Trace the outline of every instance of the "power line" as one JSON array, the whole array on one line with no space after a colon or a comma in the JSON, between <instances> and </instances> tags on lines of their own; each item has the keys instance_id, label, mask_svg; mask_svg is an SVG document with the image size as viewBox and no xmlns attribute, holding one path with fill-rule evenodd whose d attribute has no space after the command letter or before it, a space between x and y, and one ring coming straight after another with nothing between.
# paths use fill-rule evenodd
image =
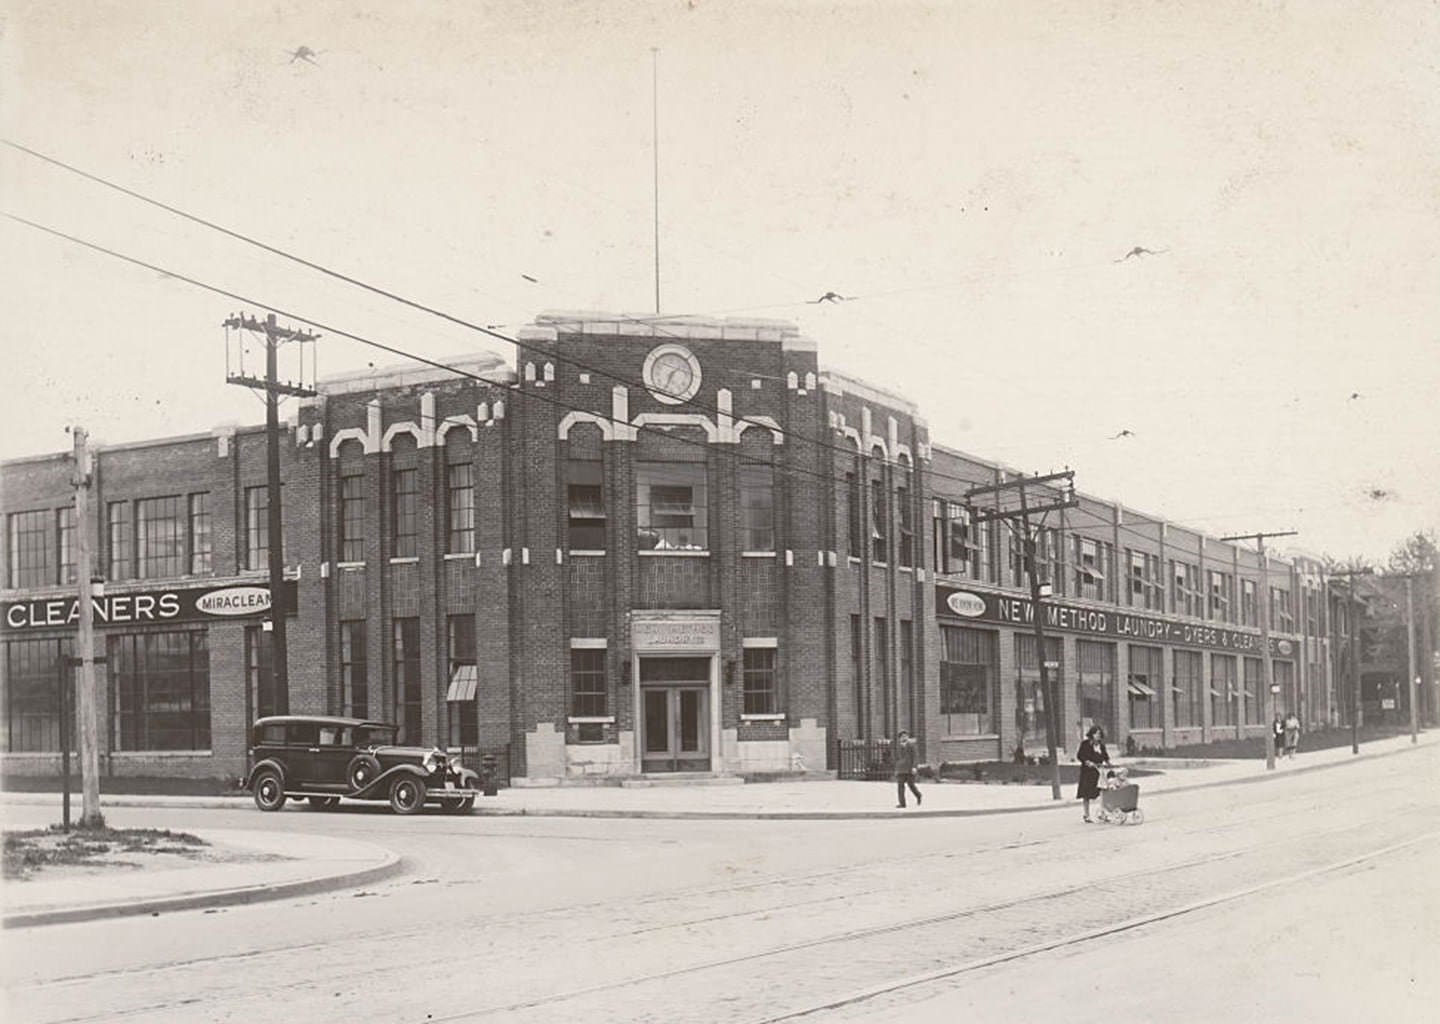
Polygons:
<instances>
[{"instance_id":1,"label":"power line","mask_svg":"<svg viewBox=\"0 0 1440 1024\"><path fill-rule=\"evenodd\" d=\"M293 320L308 324L332 335L350 339L366 346L508 391L516 390L510 382L491 378L381 342L226 289L97 244L5 211L0 213L8 219L89 249L147 269L169 274L172 278L242 303L266 309ZM518 390L518 394L569 411L585 413L607 421L708 450L710 446L705 442L672 433L659 426L635 425L616 420L612 415L598 414L595 410L575 405L535 390ZM811 477L830 484L837 484L842 481L834 475L797 466L776 467L773 462L749 458L737 452L736 457L741 464L768 466L781 475Z\"/></svg>"},{"instance_id":2,"label":"power line","mask_svg":"<svg viewBox=\"0 0 1440 1024\"><path fill-rule=\"evenodd\" d=\"M518 349L554 358L554 353L361 280L155 199L8 139L0 138L0 143L142 202L333 278L465 328L513 345ZM571 359L557 361L637 389L645 389L644 383L609 370ZM855 450L792 430L792 439L827 449L850 458L855 456ZM621 316L632 322L649 324L666 337L684 340L681 336L644 317ZM931 478L971 486L975 481L932 471L928 472ZM692 398L688 404L708 413L718 415L723 413L716 407ZM909 472L912 468L887 456L879 461L883 464ZM757 423L742 415L729 414L741 422Z\"/></svg>"}]
</instances>

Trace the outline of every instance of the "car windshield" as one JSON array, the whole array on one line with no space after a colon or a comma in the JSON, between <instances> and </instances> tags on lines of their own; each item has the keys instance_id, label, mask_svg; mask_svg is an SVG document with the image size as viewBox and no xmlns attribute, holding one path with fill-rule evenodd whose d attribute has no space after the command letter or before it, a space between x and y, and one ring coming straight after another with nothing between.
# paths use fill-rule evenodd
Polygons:
<instances>
[{"instance_id":1,"label":"car windshield","mask_svg":"<svg viewBox=\"0 0 1440 1024\"><path fill-rule=\"evenodd\" d=\"M390 726L360 726L355 730L355 744L360 746L393 745L399 728Z\"/></svg>"}]
</instances>

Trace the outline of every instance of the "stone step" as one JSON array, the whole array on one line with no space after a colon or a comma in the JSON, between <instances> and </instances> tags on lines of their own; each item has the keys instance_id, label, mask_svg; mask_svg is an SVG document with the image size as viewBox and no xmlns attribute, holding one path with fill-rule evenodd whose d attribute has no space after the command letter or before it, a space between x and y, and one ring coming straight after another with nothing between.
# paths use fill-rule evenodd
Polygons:
<instances>
[{"instance_id":1,"label":"stone step","mask_svg":"<svg viewBox=\"0 0 1440 1024\"><path fill-rule=\"evenodd\" d=\"M740 776L710 772L679 772L626 778L621 781L621 786L625 788L644 788L686 786L745 785L745 779Z\"/></svg>"}]
</instances>

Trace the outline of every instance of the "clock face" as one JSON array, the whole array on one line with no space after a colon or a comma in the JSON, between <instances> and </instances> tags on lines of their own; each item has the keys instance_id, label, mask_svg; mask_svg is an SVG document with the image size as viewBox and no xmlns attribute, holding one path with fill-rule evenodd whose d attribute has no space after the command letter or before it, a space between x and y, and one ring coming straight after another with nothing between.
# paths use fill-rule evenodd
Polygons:
<instances>
[{"instance_id":1,"label":"clock face","mask_svg":"<svg viewBox=\"0 0 1440 1024\"><path fill-rule=\"evenodd\" d=\"M652 351L646 361L644 371L645 383L655 396L665 403L676 404L687 401L698 391L700 378L698 361L687 349L677 345L664 345Z\"/></svg>"}]
</instances>

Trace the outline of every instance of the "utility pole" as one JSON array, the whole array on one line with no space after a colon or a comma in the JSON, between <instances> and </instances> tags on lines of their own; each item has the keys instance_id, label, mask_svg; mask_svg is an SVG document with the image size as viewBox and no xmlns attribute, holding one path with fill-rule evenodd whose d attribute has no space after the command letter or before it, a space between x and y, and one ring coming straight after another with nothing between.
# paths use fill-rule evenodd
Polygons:
<instances>
[{"instance_id":1,"label":"utility pole","mask_svg":"<svg viewBox=\"0 0 1440 1024\"><path fill-rule=\"evenodd\" d=\"M78 657L71 659L80 669L76 680L82 786L82 812L80 828L100 828L104 824L99 805L98 707L96 694L92 592L92 572L88 507L88 495L91 479L91 466L87 432L82 426L72 428L74 451L74 494L76 553L76 573L78 596ZM66 819L68 827L68 755L66 756ZM62 727L68 728L68 722L62 722Z\"/></svg>"},{"instance_id":2,"label":"utility pole","mask_svg":"<svg viewBox=\"0 0 1440 1024\"><path fill-rule=\"evenodd\" d=\"M1347 577L1348 593L1349 593L1347 618L1349 627L1348 645L1352 668L1351 693L1351 710L1352 754L1359 754L1358 732L1360 723L1361 706L1360 693L1361 688L1358 637L1358 618L1357 607L1359 603L1355 599L1355 576L1372 575L1373 569L1367 567L1333 571L1330 575Z\"/></svg>"},{"instance_id":3,"label":"utility pole","mask_svg":"<svg viewBox=\"0 0 1440 1024\"><path fill-rule=\"evenodd\" d=\"M1297 531L1279 531L1221 537L1220 541L1232 541L1252 539L1256 542L1260 572L1260 592L1257 597L1261 631L1262 655L1262 678L1266 745L1266 770L1274 770L1276 761L1275 737L1272 725L1275 715L1275 688L1273 682L1273 667L1270 641L1268 567L1264 544L1266 538L1296 535Z\"/></svg>"},{"instance_id":4,"label":"utility pole","mask_svg":"<svg viewBox=\"0 0 1440 1024\"><path fill-rule=\"evenodd\" d=\"M278 347L285 342L312 342L320 336L312 332L278 327L273 312L263 321L242 314L225 320L224 327L264 333L266 349L266 372L263 380L240 373L227 375L227 382L265 391L266 405L267 463L267 544L271 627L271 673L276 714L288 714L288 666L284 588L284 558L278 402L280 394L305 398L315 395L317 391L299 384L278 381Z\"/></svg>"},{"instance_id":5,"label":"utility pole","mask_svg":"<svg viewBox=\"0 0 1440 1024\"><path fill-rule=\"evenodd\" d=\"M1416 671L1415 646L1415 628L1413 587L1414 575L1408 573L1405 577L1407 620L1407 670L1410 724L1412 745L1418 744L1418 711L1417 706L1419 678Z\"/></svg>"},{"instance_id":6,"label":"utility pole","mask_svg":"<svg viewBox=\"0 0 1440 1024\"><path fill-rule=\"evenodd\" d=\"M1040 686L1046 709L1046 730L1047 748L1051 769L1052 800L1061 800L1058 754L1060 701L1048 673L1043 622L1043 598L1051 595L1052 585L1048 580L1042 583L1039 577L1037 550L1038 525L1032 529L1030 518L1031 514L1043 516L1046 512L1075 506L1072 470L1039 477L1018 476L1015 481L973 488L965 494L971 522L977 524L998 520L1018 522L1022 537L1025 566L1029 578L1035 643L1040 675ZM1027 485L1050 490L1049 503L1031 507L1027 494ZM985 494L996 495L996 508L976 511L972 498ZM1001 496L1013 492L1018 496L1018 506L1007 511L1000 507Z\"/></svg>"}]
</instances>

